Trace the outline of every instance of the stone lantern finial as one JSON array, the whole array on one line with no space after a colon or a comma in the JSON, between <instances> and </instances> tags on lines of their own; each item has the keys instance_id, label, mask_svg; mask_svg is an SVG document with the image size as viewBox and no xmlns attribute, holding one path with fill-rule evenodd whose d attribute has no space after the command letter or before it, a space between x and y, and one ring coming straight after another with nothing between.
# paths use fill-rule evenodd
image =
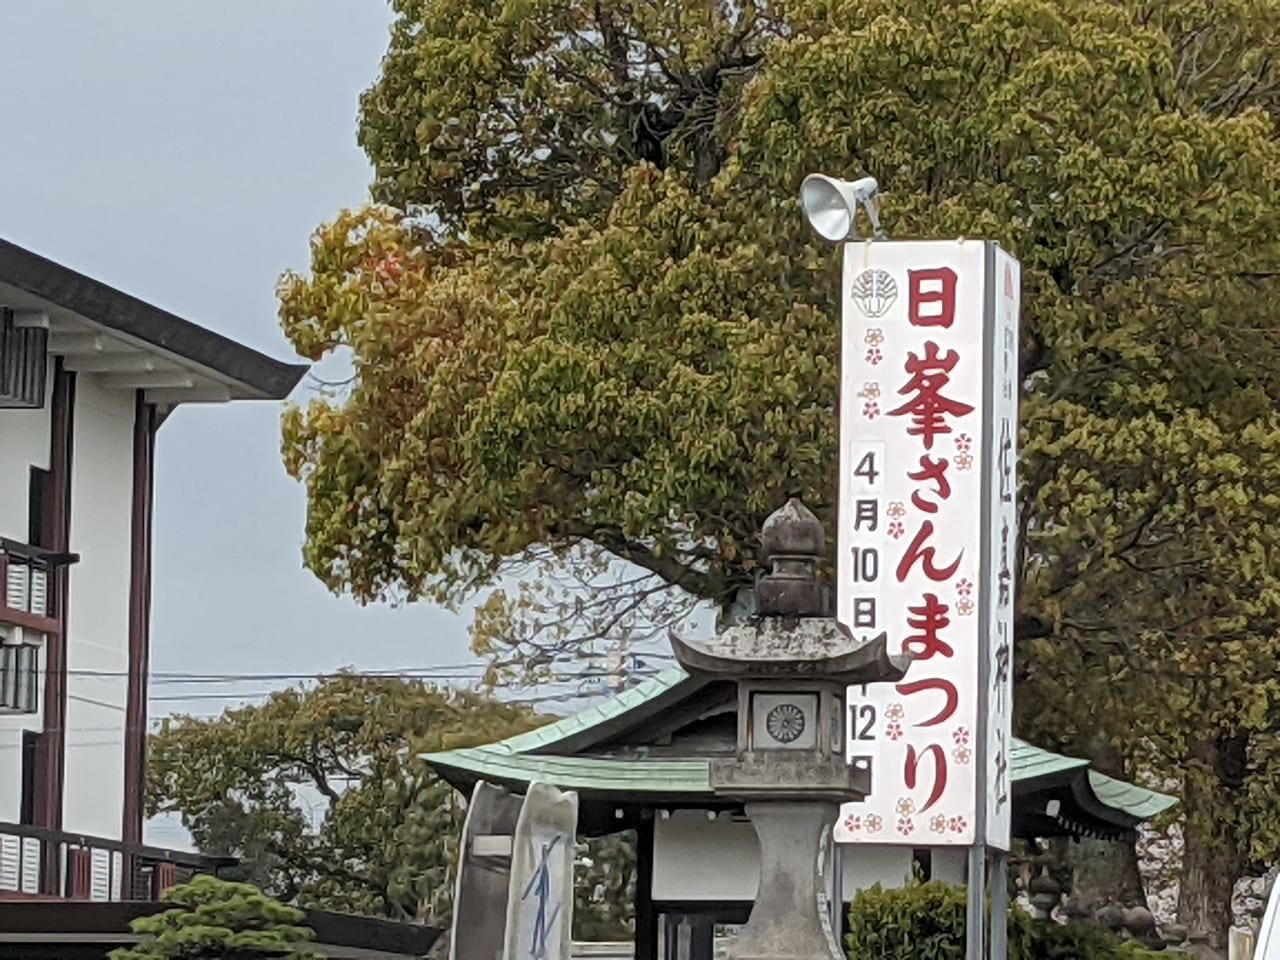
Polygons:
<instances>
[{"instance_id":1,"label":"stone lantern finial","mask_svg":"<svg viewBox=\"0 0 1280 960\"><path fill-rule=\"evenodd\" d=\"M821 522L799 499L793 497L766 519L761 530L763 555L771 570L759 581L756 590L757 609L760 616L822 617L830 615L829 592L819 576L817 568L825 550L825 537Z\"/></svg>"}]
</instances>

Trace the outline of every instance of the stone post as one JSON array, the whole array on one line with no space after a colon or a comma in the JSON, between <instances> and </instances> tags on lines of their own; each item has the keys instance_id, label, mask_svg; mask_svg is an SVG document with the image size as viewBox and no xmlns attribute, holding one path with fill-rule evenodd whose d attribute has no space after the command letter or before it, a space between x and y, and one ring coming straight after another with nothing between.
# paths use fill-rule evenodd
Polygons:
<instances>
[{"instance_id":1,"label":"stone post","mask_svg":"<svg viewBox=\"0 0 1280 960\"><path fill-rule=\"evenodd\" d=\"M735 960L780 960L785 957L800 960L839 960L844 956L824 905L825 880L822 873L829 851L829 841L839 808L835 803L761 802L746 804L746 811L755 826L760 846L761 884L749 923L728 955Z\"/></svg>"}]
</instances>

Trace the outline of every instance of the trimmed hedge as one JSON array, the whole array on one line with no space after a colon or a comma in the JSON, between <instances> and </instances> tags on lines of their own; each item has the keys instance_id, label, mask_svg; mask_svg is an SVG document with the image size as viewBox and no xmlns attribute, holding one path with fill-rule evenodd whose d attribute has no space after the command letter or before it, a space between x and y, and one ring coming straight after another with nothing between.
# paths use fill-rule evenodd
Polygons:
<instances>
[{"instance_id":1,"label":"trimmed hedge","mask_svg":"<svg viewBox=\"0 0 1280 960\"><path fill-rule=\"evenodd\" d=\"M850 907L850 934L846 940L849 960L964 960L966 893L963 888L936 881L887 890L877 886L860 892ZM1103 928L1035 922L1022 910L1011 907L1009 921L1009 960L1140 960L1161 956L1131 943L1123 943Z\"/></svg>"}]
</instances>

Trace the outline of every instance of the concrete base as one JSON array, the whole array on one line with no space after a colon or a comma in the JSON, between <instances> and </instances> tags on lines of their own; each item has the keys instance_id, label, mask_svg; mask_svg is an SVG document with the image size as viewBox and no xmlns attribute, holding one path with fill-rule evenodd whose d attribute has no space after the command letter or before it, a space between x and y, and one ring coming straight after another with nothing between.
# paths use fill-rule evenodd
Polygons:
<instances>
[{"instance_id":1,"label":"concrete base","mask_svg":"<svg viewBox=\"0 0 1280 960\"><path fill-rule=\"evenodd\" d=\"M756 828L760 847L761 881L749 922L728 952L729 960L843 960L843 955L832 930L825 902L826 880L823 874L833 826L840 809L836 803L764 801L746 804L746 812Z\"/></svg>"}]
</instances>

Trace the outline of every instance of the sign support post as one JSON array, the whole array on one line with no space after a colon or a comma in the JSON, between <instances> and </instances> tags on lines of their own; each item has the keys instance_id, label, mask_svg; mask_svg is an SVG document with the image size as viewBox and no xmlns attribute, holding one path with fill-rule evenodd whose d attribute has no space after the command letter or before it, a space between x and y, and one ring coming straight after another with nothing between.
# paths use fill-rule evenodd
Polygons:
<instances>
[{"instance_id":1,"label":"sign support post","mask_svg":"<svg viewBox=\"0 0 1280 960\"><path fill-rule=\"evenodd\" d=\"M1002 851L993 854L990 859L991 917L990 954L992 958L1006 958L1008 954L1008 854Z\"/></svg>"}]
</instances>

